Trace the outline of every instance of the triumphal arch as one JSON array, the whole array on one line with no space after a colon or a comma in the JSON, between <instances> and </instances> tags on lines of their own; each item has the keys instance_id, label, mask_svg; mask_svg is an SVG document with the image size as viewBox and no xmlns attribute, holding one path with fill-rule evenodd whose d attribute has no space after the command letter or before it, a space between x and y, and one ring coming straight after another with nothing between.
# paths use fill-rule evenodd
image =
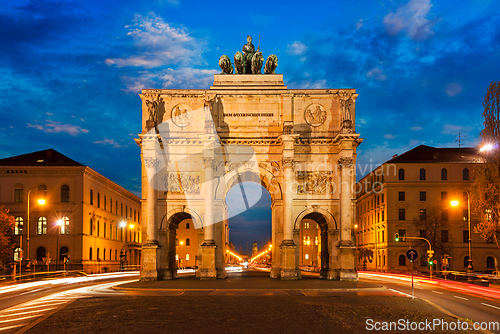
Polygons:
<instances>
[{"instance_id":1,"label":"triumphal arch","mask_svg":"<svg viewBox=\"0 0 500 334\"><path fill-rule=\"evenodd\" d=\"M234 56L234 66L228 56L222 56L219 62L223 74L214 75L213 85L208 89L143 89L140 95L142 102L142 132L136 141L141 148L142 170L142 221L146 223L146 236L143 240L141 280L171 279L177 277L175 256L176 229L181 220L190 219L198 230L198 267L196 275L201 279L226 278L224 265L228 241L228 210L224 197L232 187L242 182L251 181L259 183L272 195L272 262L271 277L292 280L301 278L299 265L299 227L303 219L313 219L321 228L321 277L330 279L357 280L354 234L355 208L355 170L356 148L362 142L355 130L355 103L357 96L354 89L289 89L284 85L283 74L275 74L278 58L272 54L267 58L262 75L264 59L259 49L255 50L250 41Z\"/></svg>"}]
</instances>

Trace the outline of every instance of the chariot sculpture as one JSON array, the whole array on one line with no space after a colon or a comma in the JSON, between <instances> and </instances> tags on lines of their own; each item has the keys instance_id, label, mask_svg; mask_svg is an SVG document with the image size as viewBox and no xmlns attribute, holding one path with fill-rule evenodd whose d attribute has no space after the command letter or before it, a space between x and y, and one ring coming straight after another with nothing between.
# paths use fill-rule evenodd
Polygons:
<instances>
[{"instance_id":1,"label":"chariot sculpture","mask_svg":"<svg viewBox=\"0 0 500 334\"><path fill-rule=\"evenodd\" d=\"M247 36L247 44L243 45L242 52L238 51L234 56L234 69L231 63L230 58L226 55L221 56L219 60L219 65L222 70L222 74L234 74L245 74L261 74L261 70L264 62L264 58L259 46L256 52L250 36ZM274 74L278 63L277 55L271 54L273 55L269 55L265 63L264 70L264 74Z\"/></svg>"}]
</instances>

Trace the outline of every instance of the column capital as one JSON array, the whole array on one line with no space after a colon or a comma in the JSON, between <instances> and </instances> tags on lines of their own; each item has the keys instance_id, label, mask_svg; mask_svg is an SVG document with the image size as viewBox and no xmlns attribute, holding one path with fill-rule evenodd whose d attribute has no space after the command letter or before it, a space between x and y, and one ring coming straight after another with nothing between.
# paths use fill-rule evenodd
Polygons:
<instances>
[{"instance_id":1,"label":"column capital","mask_svg":"<svg viewBox=\"0 0 500 334\"><path fill-rule=\"evenodd\" d=\"M339 169L346 168L346 167L349 168L353 166L354 161L354 157L350 156L352 157L342 157L338 159L338 161Z\"/></svg>"},{"instance_id":2,"label":"column capital","mask_svg":"<svg viewBox=\"0 0 500 334\"><path fill-rule=\"evenodd\" d=\"M295 166L295 162L293 158L284 158L283 157L282 162L283 169L287 168L291 168L293 170Z\"/></svg>"},{"instance_id":3,"label":"column capital","mask_svg":"<svg viewBox=\"0 0 500 334\"><path fill-rule=\"evenodd\" d=\"M214 157L203 157L203 162L204 168L208 168L215 169L216 166L216 162Z\"/></svg>"}]
</instances>

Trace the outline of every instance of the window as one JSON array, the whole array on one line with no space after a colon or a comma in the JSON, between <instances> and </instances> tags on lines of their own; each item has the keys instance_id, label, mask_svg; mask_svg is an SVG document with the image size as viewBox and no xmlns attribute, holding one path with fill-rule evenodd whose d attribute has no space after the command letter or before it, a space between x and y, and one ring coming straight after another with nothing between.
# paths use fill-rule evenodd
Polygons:
<instances>
[{"instance_id":1,"label":"window","mask_svg":"<svg viewBox=\"0 0 500 334\"><path fill-rule=\"evenodd\" d=\"M186 240L186 246L190 246L190 240L188 237ZM135 235L134 238L135 240Z\"/></svg>"},{"instance_id":2,"label":"window","mask_svg":"<svg viewBox=\"0 0 500 334\"><path fill-rule=\"evenodd\" d=\"M442 191L441 194L441 201L447 201L448 197L447 195L447 191Z\"/></svg>"},{"instance_id":3,"label":"window","mask_svg":"<svg viewBox=\"0 0 500 334\"><path fill-rule=\"evenodd\" d=\"M405 201L405 193L404 191L400 191L398 194L399 201Z\"/></svg>"},{"instance_id":4,"label":"window","mask_svg":"<svg viewBox=\"0 0 500 334\"><path fill-rule=\"evenodd\" d=\"M385 242L385 231L382 231L381 234L381 242Z\"/></svg>"},{"instance_id":5,"label":"window","mask_svg":"<svg viewBox=\"0 0 500 334\"><path fill-rule=\"evenodd\" d=\"M447 180L447 169L445 168L444 167L441 171L441 180Z\"/></svg>"},{"instance_id":6,"label":"window","mask_svg":"<svg viewBox=\"0 0 500 334\"><path fill-rule=\"evenodd\" d=\"M465 268L469 267L468 266L469 260L469 256L465 256L464 259L464 263L463 263Z\"/></svg>"},{"instance_id":7,"label":"window","mask_svg":"<svg viewBox=\"0 0 500 334\"><path fill-rule=\"evenodd\" d=\"M21 260L20 256L21 250L18 246L16 249L15 247L14 256L14 261L19 261Z\"/></svg>"},{"instance_id":8,"label":"window","mask_svg":"<svg viewBox=\"0 0 500 334\"><path fill-rule=\"evenodd\" d=\"M115 214L118 214L118 203L116 200L115 205Z\"/></svg>"},{"instance_id":9,"label":"window","mask_svg":"<svg viewBox=\"0 0 500 334\"><path fill-rule=\"evenodd\" d=\"M110 248L109 253L109 260L112 260L112 251Z\"/></svg>"},{"instance_id":10,"label":"window","mask_svg":"<svg viewBox=\"0 0 500 334\"><path fill-rule=\"evenodd\" d=\"M98 191L97 198L97 207L100 208L100 194Z\"/></svg>"},{"instance_id":11,"label":"window","mask_svg":"<svg viewBox=\"0 0 500 334\"><path fill-rule=\"evenodd\" d=\"M130 208L130 212L129 217L132 217L132 212L133 212L132 208Z\"/></svg>"},{"instance_id":12,"label":"window","mask_svg":"<svg viewBox=\"0 0 500 334\"><path fill-rule=\"evenodd\" d=\"M189 254L186 254L186 261L189 261L190 257L189 258Z\"/></svg>"},{"instance_id":13,"label":"window","mask_svg":"<svg viewBox=\"0 0 500 334\"><path fill-rule=\"evenodd\" d=\"M304 222L304 229L309 229L310 225L309 222Z\"/></svg>"},{"instance_id":14,"label":"window","mask_svg":"<svg viewBox=\"0 0 500 334\"><path fill-rule=\"evenodd\" d=\"M97 225L97 235L99 238L100 230L100 223L98 220Z\"/></svg>"},{"instance_id":15,"label":"window","mask_svg":"<svg viewBox=\"0 0 500 334\"><path fill-rule=\"evenodd\" d=\"M399 180L405 180L405 173L404 169L400 168L398 172Z\"/></svg>"},{"instance_id":16,"label":"window","mask_svg":"<svg viewBox=\"0 0 500 334\"><path fill-rule=\"evenodd\" d=\"M463 230L463 243L468 243L469 241L469 231L467 230Z\"/></svg>"},{"instance_id":17,"label":"window","mask_svg":"<svg viewBox=\"0 0 500 334\"><path fill-rule=\"evenodd\" d=\"M110 211L112 214L112 209L113 205L112 198L110 198Z\"/></svg>"},{"instance_id":18,"label":"window","mask_svg":"<svg viewBox=\"0 0 500 334\"><path fill-rule=\"evenodd\" d=\"M406 256L404 255L400 255L399 258L399 266L406 266Z\"/></svg>"},{"instance_id":19,"label":"window","mask_svg":"<svg viewBox=\"0 0 500 334\"><path fill-rule=\"evenodd\" d=\"M488 256L486 260L486 267L489 268L493 268L495 267L494 258L492 256Z\"/></svg>"},{"instance_id":20,"label":"window","mask_svg":"<svg viewBox=\"0 0 500 334\"><path fill-rule=\"evenodd\" d=\"M90 192L90 205L93 205L93 189L91 189Z\"/></svg>"},{"instance_id":21,"label":"window","mask_svg":"<svg viewBox=\"0 0 500 334\"><path fill-rule=\"evenodd\" d=\"M463 221L468 221L468 209L463 209Z\"/></svg>"},{"instance_id":22,"label":"window","mask_svg":"<svg viewBox=\"0 0 500 334\"><path fill-rule=\"evenodd\" d=\"M421 168L420 171L420 180L426 180L426 170L423 168Z\"/></svg>"},{"instance_id":23,"label":"window","mask_svg":"<svg viewBox=\"0 0 500 334\"><path fill-rule=\"evenodd\" d=\"M377 205L378 207L380 203L379 199L380 201L380 197L378 196L377 195L376 200Z\"/></svg>"},{"instance_id":24,"label":"window","mask_svg":"<svg viewBox=\"0 0 500 334\"><path fill-rule=\"evenodd\" d=\"M89 260L92 260L92 247L90 247L89 252Z\"/></svg>"},{"instance_id":25,"label":"window","mask_svg":"<svg viewBox=\"0 0 500 334\"><path fill-rule=\"evenodd\" d=\"M441 212L441 220L444 221L448 221L448 211L447 209L443 209Z\"/></svg>"},{"instance_id":26,"label":"window","mask_svg":"<svg viewBox=\"0 0 500 334\"><path fill-rule=\"evenodd\" d=\"M399 220L405 220L405 210L404 208L400 208L399 211Z\"/></svg>"},{"instance_id":27,"label":"window","mask_svg":"<svg viewBox=\"0 0 500 334\"><path fill-rule=\"evenodd\" d=\"M136 213L137 213L135 208L134 210L134 221L137 221L137 217Z\"/></svg>"},{"instance_id":28,"label":"window","mask_svg":"<svg viewBox=\"0 0 500 334\"><path fill-rule=\"evenodd\" d=\"M120 215L123 216L123 204L121 204Z\"/></svg>"},{"instance_id":29,"label":"window","mask_svg":"<svg viewBox=\"0 0 500 334\"><path fill-rule=\"evenodd\" d=\"M97 258L95 259L99 260L100 258L100 248L97 248Z\"/></svg>"},{"instance_id":30,"label":"window","mask_svg":"<svg viewBox=\"0 0 500 334\"><path fill-rule=\"evenodd\" d=\"M23 233L23 218L19 216L15 218L15 225L14 234L17 235L22 235Z\"/></svg>"},{"instance_id":31,"label":"window","mask_svg":"<svg viewBox=\"0 0 500 334\"><path fill-rule=\"evenodd\" d=\"M398 231L399 237L400 235L400 242L404 241L401 238L401 237L405 237L406 235L406 230L404 229L399 229Z\"/></svg>"},{"instance_id":32,"label":"window","mask_svg":"<svg viewBox=\"0 0 500 334\"><path fill-rule=\"evenodd\" d=\"M47 230L47 219L44 217L39 217L37 223L37 234L39 235L46 234Z\"/></svg>"},{"instance_id":33,"label":"window","mask_svg":"<svg viewBox=\"0 0 500 334\"><path fill-rule=\"evenodd\" d=\"M89 225L90 229L90 233L88 234L93 235L93 219L90 219L90 227Z\"/></svg>"},{"instance_id":34,"label":"window","mask_svg":"<svg viewBox=\"0 0 500 334\"><path fill-rule=\"evenodd\" d=\"M125 209L125 216L127 216L128 210L128 206L126 206Z\"/></svg>"},{"instance_id":35,"label":"window","mask_svg":"<svg viewBox=\"0 0 500 334\"><path fill-rule=\"evenodd\" d=\"M469 170L468 168L464 168L463 171L463 180L469 180Z\"/></svg>"},{"instance_id":36,"label":"window","mask_svg":"<svg viewBox=\"0 0 500 334\"><path fill-rule=\"evenodd\" d=\"M448 230L442 230L441 233L441 242L448 242L449 240L449 235Z\"/></svg>"},{"instance_id":37,"label":"window","mask_svg":"<svg viewBox=\"0 0 500 334\"><path fill-rule=\"evenodd\" d=\"M427 218L426 214L426 210L425 208L421 208L420 211L420 219L421 221L425 221Z\"/></svg>"},{"instance_id":38,"label":"window","mask_svg":"<svg viewBox=\"0 0 500 334\"><path fill-rule=\"evenodd\" d=\"M118 259L117 254L117 250L115 250L115 261Z\"/></svg>"},{"instance_id":39,"label":"window","mask_svg":"<svg viewBox=\"0 0 500 334\"><path fill-rule=\"evenodd\" d=\"M383 211L382 210L381 215L382 220L380 221L384 221L385 219L385 211Z\"/></svg>"},{"instance_id":40,"label":"window","mask_svg":"<svg viewBox=\"0 0 500 334\"><path fill-rule=\"evenodd\" d=\"M186 229L190 229L190 224L188 223L186 223Z\"/></svg>"},{"instance_id":41,"label":"window","mask_svg":"<svg viewBox=\"0 0 500 334\"><path fill-rule=\"evenodd\" d=\"M103 237L106 238L106 221L104 224L103 235Z\"/></svg>"},{"instance_id":42,"label":"window","mask_svg":"<svg viewBox=\"0 0 500 334\"><path fill-rule=\"evenodd\" d=\"M382 194L381 197L381 202L384 203L384 194Z\"/></svg>"},{"instance_id":43,"label":"window","mask_svg":"<svg viewBox=\"0 0 500 334\"><path fill-rule=\"evenodd\" d=\"M427 238L427 231L425 230L420 230L420 237L423 238Z\"/></svg>"},{"instance_id":44,"label":"window","mask_svg":"<svg viewBox=\"0 0 500 334\"><path fill-rule=\"evenodd\" d=\"M107 208L107 198L105 194L103 204L104 204L103 207L104 205L104 210L108 209Z\"/></svg>"},{"instance_id":45,"label":"window","mask_svg":"<svg viewBox=\"0 0 500 334\"><path fill-rule=\"evenodd\" d=\"M69 186L65 185L62 185L60 189L60 201L63 202L69 202Z\"/></svg>"},{"instance_id":46,"label":"window","mask_svg":"<svg viewBox=\"0 0 500 334\"><path fill-rule=\"evenodd\" d=\"M315 245L318 245L318 236L315 236Z\"/></svg>"},{"instance_id":47,"label":"window","mask_svg":"<svg viewBox=\"0 0 500 334\"><path fill-rule=\"evenodd\" d=\"M426 201L426 192L424 191L420 191L420 201Z\"/></svg>"},{"instance_id":48,"label":"window","mask_svg":"<svg viewBox=\"0 0 500 334\"><path fill-rule=\"evenodd\" d=\"M65 258L68 257L69 253L69 251L67 247L64 246L60 248L60 253L59 260L63 260L63 262Z\"/></svg>"},{"instance_id":49,"label":"window","mask_svg":"<svg viewBox=\"0 0 500 334\"><path fill-rule=\"evenodd\" d=\"M109 234L109 238L112 239L112 236L113 226L110 222Z\"/></svg>"},{"instance_id":50,"label":"window","mask_svg":"<svg viewBox=\"0 0 500 334\"><path fill-rule=\"evenodd\" d=\"M23 188L21 187L16 187L14 191L14 202L17 203L23 203Z\"/></svg>"},{"instance_id":51,"label":"window","mask_svg":"<svg viewBox=\"0 0 500 334\"><path fill-rule=\"evenodd\" d=\"M106 260L106 250L104 247L103 254L103 260Z\"/></svg>"},{"instance_id":52,"label":"window","mask_svg":"<svg viewBox=\"0 0 500 334\"><path fill-rule=\"evenodd\" d=\"M44 247L38 247L37 250L36 255L37 253L37 261L43 261L43 257L44 259L46 256L46 251Z\"/></svg>"},{"instance_id":53,"label":"window","mask_svg":"<svg viewBox=\"0 0 500 334\"><path fill-rule=\"evenodd\" d=\"M305 254L305 259L308 260L309 258L309 254Z\"/></svg>"},{"instance_id":54,"label":"window","mask_svg":"<svg viewBox=\"0 0 500 334\"><path fill-rule=\"evenodd\" d=\"M65 216L65 217L62 218L62 222L63 222L62 226L60 228L60 233L63 234L69 234L69 218Z\"/></svg>"}]
</instances>

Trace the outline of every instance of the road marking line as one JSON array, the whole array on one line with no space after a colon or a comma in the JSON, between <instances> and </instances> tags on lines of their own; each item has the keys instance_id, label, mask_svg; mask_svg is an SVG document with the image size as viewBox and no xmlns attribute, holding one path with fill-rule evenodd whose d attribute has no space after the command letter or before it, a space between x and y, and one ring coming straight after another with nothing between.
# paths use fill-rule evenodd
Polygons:
<instances>
[{"instance_id":1,"label":"road marking line","mask_svg":"<svg viewBox=\"0 0 500 334\"><path fill-rule=\"evenodd\" d=\"M50 307L52 308L40 309L42 310L37 310L26 312L17 313L11 312L11 314L4 315L0 315L0 318L10 317L15 316L17 316L25 314L31 314L35 313L42 312L54 309L54 307Z\"/></svg>"},{"instance_id":2,"label":"road marking line","mask_svg":"<svg viewBox=\"0 0 500 334\"><path fill-rule=\"evenodd\" d=\"M453 296L456 298L464 300L468 300L468 299L463 297L457 296Z\"/></svg>"},{"instance_id":3,"label":"road marking line","mask_svg":"<svg viewBox=\"0 0 500 334\"><path fill-rule=\"evenodd\" d=\"M444 294L441 292L435 291L431 291L434 293L440 294Z\"/></svg>"},{"instance_id":4,"label":"road marking line","mask_svg":"<svg viewBox=\"0 0 500 334\"><path fill-rule=\"evenodd\" d=\"M0 331L5 330L6 330L22 326L24 326L27 324L25 323L21 323L23 324L14 325L6 327L0 328Z\"/></svg>"},{"instance_id":5,"label":"road marking line","mask_svg":"<svg viewBox=\"0 0 500 334\"><path fill-rule=\"evenodd\" d=\"M17 310L23 310L36 308L40 308L49 306L62 304L68 302L68 301L65 302L53 303L49 305L45 304L44 305L32 306L28 306L24 307L23 305L17 306L19 307L4 310L1 312L13 312Z\"/></svg>"},{"instance_id":6,"label":"road marking line","mask_svg":"<svg viewBox=\"0 0 500 334\"><path fill-rule=\"evenodd\" d=\"M495 306L488 304L484 303L480 303L483 305L497 309L499 309L500 311L500 307Z\"/></svg>"},{"instance_id":7,"label":"road marking line","mask_svg":"<svg viewBox=\"0 0 500 334\"><path fill-rule=\"evenodd\" d=\"M397 290L392 289L388 289L394 292L402 294L409 297L413 297L410 295Z\"/></svg>"}]
</instances>

